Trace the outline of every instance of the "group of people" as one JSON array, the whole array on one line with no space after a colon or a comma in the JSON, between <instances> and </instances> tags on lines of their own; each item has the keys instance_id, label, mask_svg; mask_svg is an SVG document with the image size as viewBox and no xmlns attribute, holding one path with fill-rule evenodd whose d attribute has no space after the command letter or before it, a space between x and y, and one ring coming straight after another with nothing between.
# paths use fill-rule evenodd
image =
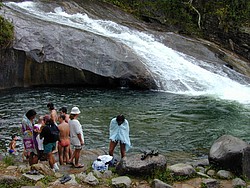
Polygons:
<instances>
[{"instance_id":1,"label":"group of people","mask_svg":"<svg viewBox=\"0 0 250 188\"><path fill-rule=\"evenodd\" d=\"M33 109L30 110L23 116L22 123L23 142L26 155L30 165L36 164L40 160L48 160L50 166L54 171L58 171L59 169L58 165L54 157L54 150L58 151L59 161L59 165L69 164L74 165L75 168L80 168L84 167L84 164L79 163L80 153L83 147L84 143L84 139L83 130L81 125L78 119L80 113L81 113L78 107L73 107L69 115L67 113L67 108L63 107L58 111L60 112L58 115L53 103L48 103L47 107L50 113L49 115L40 116L36 125L34 121L37 115L36 111ZM119 142L120 146L121 158L125 157L125 154L131 146L129 135L129 123L122 114L121 114L111 120L110 125L110 134L109 155L113 156L115 148Z\"/></svg>"},{"instance_id":2,"label":"group of people","mask_svg":"<svg viewBox=\"0 0 250 188\"><path fill-rule=\"evenodd\" d=\"M36 111L33 109L29 110L23 117L22 122L22 128L24 149L30 165L36 164L40 160L48 160L50 166L54 171L58 171L59 169L58 165L54 157L54 151L58 151L60 165L67 164L71 164L77 168L81 168L85 165L79 163L80 152L84 144L84 139L82 127L80 123L77 119L80 113L79 107L73 107L69 116L67 113L67 109L64 107L59 110L60 114L58 115L53 103L48 103L47 106L51 114L39 117L37 125L34 121L37 115ZM71 150L70 145L73 145Z\"/></svg>"}]
</instances>

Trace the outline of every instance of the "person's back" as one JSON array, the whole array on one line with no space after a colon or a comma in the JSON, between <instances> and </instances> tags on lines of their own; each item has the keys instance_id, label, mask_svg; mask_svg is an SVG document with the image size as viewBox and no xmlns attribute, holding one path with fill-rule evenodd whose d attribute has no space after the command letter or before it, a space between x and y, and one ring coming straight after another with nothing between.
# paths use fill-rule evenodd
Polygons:
<instances>
[{"instance_id":1,"label":"person's back","mask_svg":"<svg viewBox=\"0 0 250 188\"><path fill-rule=\"evenodd\" d=\"M69 163L70 141L70 137L69 139L70 133L70 131L69 124L65 122L65 115L63 114L61 114L58 119L60 124L59 123L58 128L60 132L60 141L58 143L59 161L62 166L64 160L64 158L66 163Z\"/></svg>"},{"instance_id":2,"label":"person's back","mask_svg":"<svg viewBox=\"0 0 250 188\"><path fill-rule=\"evenodd\" d=\"M55 149L56 145L56 141L58 140L59 136L59 131L58 127L54 124L53 120L50 119L50 116L46 115L44 118L45 125L46 125L42 130L40 134L40 139L44 138L43 144L44 146L44 154L46 155L49 162L50 167L55 171L59 170L58 166L56 162L53 154L52 153L53 149Z\"/></svg>"},{"instance_id":3,"label":"person's back","mask_svg":"<svg viewBox=\"0 0 250 188\"><path fill-rule=\"evenodd\" d=\"M60 141L62 140L69 139L70 132L70 128L68 123L65 122L65 115L60 115L59 119L60 125L59 123L58 128L60 132Z\"/></svg>"}]
</instances>

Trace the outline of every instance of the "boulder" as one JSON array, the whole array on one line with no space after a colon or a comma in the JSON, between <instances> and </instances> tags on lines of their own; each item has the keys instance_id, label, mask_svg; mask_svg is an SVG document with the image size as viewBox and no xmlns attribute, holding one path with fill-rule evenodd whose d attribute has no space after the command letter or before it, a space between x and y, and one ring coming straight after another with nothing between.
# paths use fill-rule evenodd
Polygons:
<instances>
[{"instance_id":1,"label":"boulder","mask_svg":"<svg viewBox=\"0 0 250 188\"><path fill-rule=\"evenodd\" d=\"M111 180L112 182L113 187L127 188L131 187L131 184L132 182L130 178L126 176L122 176L114 178Z\"/></svg>"},{"instance_id":2,"label":"boulder","mask_svg":"<svg viewBox=\"0 0 250 188\"><path fill-rule=\"evenodd\" d=\"M194 174L195 173L197 172L195 170L191 165L187 164L179 163L168 167L169 170L173 173L175 174L173 175L182 176L190 176Z\"/></svg>"},{"instance_id":3,"label":"boulder","mask_svg":"<svg viewBox=\"0 0 250 188\"><path fill-rule=\"evenodd\" d=\"M249 146L245 148L244 147L243 154L242 164L243 172L243 176L248 178L249 180L250 178L250 146Z\"/></svg>"},{"instance_id":4,"label":"boulder","mask_svg":"<svg viewBox=\"0 0 250 188\"><path fill-rule=\"evenodd\" d=\"M209 179L203 179L202 183L204 184L204 187L211 188L219 188L220 186L219 187L219 183L216 179L212 179L208 178Z\"/></svg>"},{"instance_id":5,"label":"boulder","mask_svg":"<svg viewBox=\"0 0 250 188\"><path fill-rule=\"evenodd\" d=\"M95 186L99 184L99 180L94 176L93 172L89 172L91 173L88 173L87 177L84 179L84 183L85 182L91 185Z\"/></svg>"},{"instance_id":6,"label":"boulder","mask_svg":"<svg viewBox=\"0 0 250 188\"><path fill-rule=\"evenodd\" d=\"M143 160L141 160L141 156L140 154L136 154L131 156L123 158L118 164L116 167L116 170L119 175L128 174L140 176L149 175L156 171L164 171L166 170L167 160L166 162L166 157L162 155L154 156L149 156Z\"/></svg>"},{"instance_id":7,"label":"boulder","mask_svg":"<svg viewBox=\"0 0 250 188\"><path fill-rule=\"evenodd\" d=\"M223 135L215 141L210 149L209 156L209 163L216 166L216 167L225 169L231 171L237 175L242 175L242 161L243 151L248 145L247 143L240 139L232 136L230 135Z\"/></svg>"},{"instance_id":8,"label":"boulder","mask_svg":"<svg viewBox=\"0 0 250 188\"><path fill-rule=\"evenodd\" d=\"M219 170L216 175L218 176L216 177L219 177L221 179L232 179L234 175L229 171L223 170Z\"/></svg>"}]
</instances>

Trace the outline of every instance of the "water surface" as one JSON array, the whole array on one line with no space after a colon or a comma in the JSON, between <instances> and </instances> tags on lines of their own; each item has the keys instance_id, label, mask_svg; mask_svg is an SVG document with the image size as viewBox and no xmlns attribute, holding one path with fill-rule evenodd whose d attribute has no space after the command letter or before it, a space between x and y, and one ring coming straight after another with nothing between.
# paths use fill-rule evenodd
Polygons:
<instances>
[{"instance_id":1,"label":"water surface","mask_svg":"<svg viewBox=\"0 0 250 188\"><path fill-rule=\"evenodd\" d=\"M123 89L111 90L101 89L67 88L21 88L17 90L6 90L0 91L0 135L1 149L5 148L9 142L11 134L16 133L20 136L20 124L22 116L30 109L33 108L37 111L38 115L43 115L49 113L46 106L48 102L53 102L58 110L61 106L66 106L69 110L74 106L79 106L81 113L79 119L83 127L85 137L86 147L91 149L98 148L102 148L108 152L109 134L109 123L111 119L119 113L123 113L130 123L130 135L133 147L127 154L137 153L146 149L158 149L160 153L169 156L169 160L173 161L188 160L192 158L206 157L213 142L219 137L225 134L229 134L240 138L248 142L250 129L249 125L250 109L247 107L237 102L216 99L212 97L180 95L165 92L147 91L136 91ZM18 141L18 147L22 149L22 142ZM117 147L116 151L117 155L119 150Z\"/></svg>"}]
</instances>

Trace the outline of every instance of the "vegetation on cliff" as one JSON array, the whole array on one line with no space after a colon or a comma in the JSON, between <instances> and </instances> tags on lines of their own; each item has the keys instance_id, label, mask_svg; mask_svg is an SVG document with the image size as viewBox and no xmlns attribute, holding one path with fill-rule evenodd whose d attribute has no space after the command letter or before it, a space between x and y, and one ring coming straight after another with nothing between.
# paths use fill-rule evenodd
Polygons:
<instances>
[{"instance_id":1,"label":"vegetation on cliff","mask_svg":"<svg viewBox=\"0 0 250 188\"><path fill-rule=\"evenodd\" d=\"M245 0L217 0L213 1L199 0L118 0L102 0L108 2L114 4L144 20L149 22L158 21L162 24L169 26L174 26L181 33L192 35L199 35L203 34L204 24L209 17L216 19L219 27L226 31L230 28L235 27L246 26L250 26L250 2Z\"/></svg>"},{"instance_id":2,"label":"vegetation on cliff","mask_svg":"<svg viewBox=\"0 0 250 188\"><path fill-rule=\"evenodd\" d=\"M14 36L14 26L8 21L1 16L0 17L0 50L9 47L13 40ZM2 4L1 2L0 5L0 9L2 5Z\"/></svg>"}]
</instances>

